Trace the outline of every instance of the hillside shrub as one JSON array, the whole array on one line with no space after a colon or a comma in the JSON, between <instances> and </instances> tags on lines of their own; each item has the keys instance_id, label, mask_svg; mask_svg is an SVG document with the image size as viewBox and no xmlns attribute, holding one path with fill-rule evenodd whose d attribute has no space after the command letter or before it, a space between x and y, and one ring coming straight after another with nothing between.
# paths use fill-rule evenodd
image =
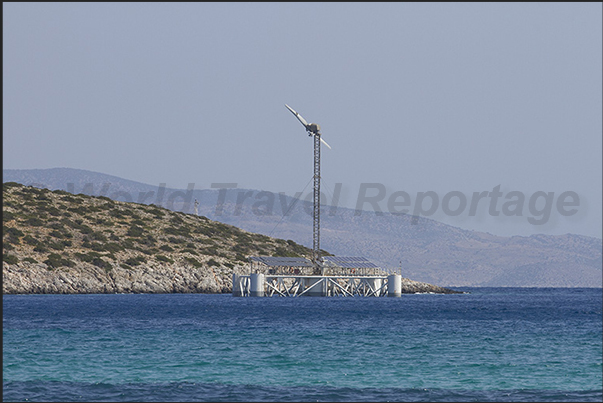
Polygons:
<instances>
[{"instance_id":1,"label":"hillside shrub","mask_svg":"<svg viewBox=\"0 0 603 403\"><path fill-rule=\"evenodd\" d=\"M145 258L142 256L134 256L136 257L131 257L126 260L125 263L131 266L137 266L141 264L146 262L146 258Z\"/></svg>"},{"instance_id":2,"label":"hillside shrub","mask_svg":"<svg viewBox=\"0 0 603 403\"><path fill-rule=\"evenodd\" d=\"M165 213L159 209L158 208L154 208L154 209L147 211L151 214L154 215L156 219L160 219L164 217ZM152 204L151 206L153 206Z\"/></svg>"},{"instance_id":3,"label":"hillside shrub","mask_svg":"<svg viewBox=\"0 0 603 403\"><path fill-rule=\"evenodd\" d=\"M180 217L177 215L175 215L175 212L172 212L172 217L170 218L170 222L174 224L183 224L184 222L184 220Z\"/></svg>"},{"instance_id":4,"label":"hillside shrub","mask_svg":"<svg viewBox=\"0 0 603 403\"><path fill-rule=\"evenodd\" d=\"M155 258L160 261L169 263L173 263L175 262L171 259L163 255L157 254L159 255L155 255Z\"/></svg>"},{"instance_id":5,"label":"hillside shrub","mask_svg":"<svg viewBox=\"0 0 603 403\"><path fill-rule=\"evenodd\" d=\"M80 214L84 215L85 214L89 211L86 207L82 206L79 206L75 207L68 207L67 210L71 212Z\"/></svg>"},{"instance_id":6,"label":"hillside shrub","mask_svg":"<svg viewBox=\"0 0 603 403\"><path fill-rule=\"evenodd\" d=\"M84 234L85 235L93 233L93 229L83 223L83 221L78 219L79 220L71 221L67 219L62 220L67 222L65 222L65 224L71 227L80 231L80 233Z\"/></svg>"},{"instance_id":7,"label":"hillside shrub","mask_svg":"<svg viewBox=\"0 0 603 403\"><path fill-rule=\"evenodd\" d=\"M175 227L168 227L164 229L165 234L174 235L186 237L190 237L190 231L187 227L182 226L177 228Z\"/></svg>"},{"instance_id":8,"label":"hillside shrub","mask_svg":"<svg viewBox=\"0 0 603 403\"><path fill-rule=\"evenodd\" d=\"M104 250L110 252L118 252L124 250L124 247L117 243L112 242L104 245Z\"/></svg>"},{"instance_id":9,"label":"hillside shrub","mask_svg":"<svg viewBox=\"0 0 603 403\"><path fill-rule=\"evenodd\" d=\"M247 245L235 244L232 248L233 251L237 253L246 254L244 253L249 253L249 248Z\"/></svg>"},{"instance_id":10,"label":"hillside shrub","mask_svg":"<svg viewBox=\"0 0 603 403\"><path fill-rule=\"evenodd\" d=\"M87 262L89 263L93 261L94 259L102 257L100 256L102 255L96 252L89 252L86 254L84 254L76 252L74 255L76 258L83 262Z\"/></svg>"},{"instance_id":11,"label":"hillside shrub","mask_svg":"<svg viewBox=\"0 0 603 403\"><path fill-rule=\"evenodd\" d=\"M91 240L99 241L103 242L107 241L107 239L105 235L98 231L93 231L89 236Z\"/></svg>"},{"instance_id":12,"label":"hillside shrub","mask_svg":"<svg viewBox=\"0 0 603 403\"><path fill-rule=\"evenodd\" d=\"M168 240L171 243L175 244L179 244L186 243L186 240L178 238L173 237L169 237Z\"/></svg>"},{"instance_id":13,"label":"hillside shrub","mask_svg":"<svg viewBox=\"0 0 603 403\"><path fill-rule=\"evenodd\" d=\"M110 216L120 219L121 218L125 218L126 216L117 208L115 208L109 211L109 213Z\"/></svg>"},{"instance_id":14,"label":"hillside shrub","mask_svg":"<svg viewBox=\"0 0 603 403\"><path fill-rule=\"evenodd\" d=\"M64 250L65 246L60 242L49 242L48 245L49 248L60 251Z\"/></svg>"},{"instance_id":15,"label":"hillside shrub","mask_svg":"<svg viewBox=\"0 0 603 403\"><path fill-rule=\"evenodd\" d=\"M41 242L40 242L34 247L34 251L36 252L43 253L48 252L48 248Z\"/></svg>"},{"instance_id":16,"label":"hillside shrub","mask_svg":"<svg viewBox=\"0 0 603 403\"><path fill-rule=\"evenodd\" d=\"M128 229L127 234L128 236L135 237L140 237L143 235L144 231L145 230L141 227L136 225L133 225Z\"/></svg>"},{"instance_id":17,"label":"hillside shrub","mask_svg":"<svg viewBox=\"0 0 603 403\"><path fill-rule=\"evenodd\" d=\"M277 247L275 251L272 256L292 257L300 257L300 255L291 251L290 251L285 248L281 247Z\"/></svg>"},{"instance_id":18,"label":"hillside shrub","mask_svg":"<svg viewBox=\"0 0 603 403\"><path fill-rule=\"evenodd\" d=\"M159 251L153 248L150 248L136 247L133 249L141 252L147 255L152 255Z\"/></svg>"},{"instance_id":19,"label":"hillside shrub","mask_svg":"<svg viewBox=\"0 0 603 403\"><path fill-rule=\"evenodd\" d=\"M22 231L17 228L11 227L4 227L4 234L8 234L9 236L16 237L21 237L25 234Z\"/></svg>"},{"instance_id":20,"label":"hillside shrub","mask_svg":"<svg viewBox=\"0 0 603 403\"><path fill-rule=\"evenodd\" d=\"M44 262L46 264L50 267L55 268L63 267L65 266L69 267L73 267L75 263L68 259L64 258L60 255L56 253L51 253L48 257Z\"/></svg>"},{"instance_id":21,"label":"hillside shrub","mask_svg":"<svg viewBox=\"0 0 603 403\"><path fill-rule=\"evenodd\" d=\"M85 235L90 234L93 232L93 229L89 227L86 225L82 225L79 230L81 234Z\"/></svg>"},{"instance_id":22,"label":"hillside shrub","mask_svg":"<svg viewBox=\"0 0 603 403\"><path fill-rule=\"evenodd\" d=\"M135 210L131 208L130 208L126 210L125 209L124 213L129 215L132 219L137 220L141 219L141 216L137 214ZM132 204L131 202L130 204Z\"/></svg>"},{"instance_id":23,"label":"hillside shrub","mask_svg":"<svg viewBox=\"0 0 603 403\"><path fill-rule=\"evenodd\" d=\"M211 246L200 250L201 253L205 255L213 256L217 254L218 252L216 247L215 246Z\"/></svg>"},{"instance_id":24,"label":"hillside shrub","mask_svg":"<svg viewBox=\"0 0 603 403\"><path fill-rule=\"evenodd\" d=\"M195 255L199 255L199 254L196 250L189 248L184 248L186 249L182 249L181 252L183 253L187 252L192 254Z\"/></svg>"},{"instance_id":25,"label":"hillside shrub","mask_svg":"<svg viewBox=\"0 0 603 403\"><path fill-rule=\"evenodd\" d=\"M59 209L53 206L49 206L51 207L47 207L46 211L51 215L56 217L61 215L62 213Z\"/></svg>"},{"instance_id":26,"label":"hillside shrub","mask_svg":"<svg viewBox=\"0 0 603 403\"><path fill-rule=\"evenodd\" d=\"M55 238L59 238L60 239L64 238L64 235L59 231L55 229L49 233L49 235Z\"/></svg>"},{"instance_id":27,"label":"hillside shrub","mask_svg":"<svg viewBox=\"0 0 603 403\"><path fill-rule=\"evenodd\" d=\"M37 217L31 217L26 220L25 219L25 224L30 226L34 226L39 227L44 225L44 221L41 218Z\"/></svg>"},{"instance_id":28,"label":"hillside shrub","mask_svg":"<svg viewBox=\"0 0 603 403\"><path fill-rule=\"evenodd\" d=\"M195 267L198 268L203 266L203 264L199 262L199 261L194 258L190 257L185 257L184 260L191 264Z\"/></svg>"},{"instance_id":29,"label":"hillside shrub","mask_svg":"<svg viewBox=\"0 0 603 403\"><path fill-rule=\"evenodd\" d=\"M151 235L147 235L147 236L139 240L138 241L139 244L147 246L154 246L156 243L156 239Z\"/></svg>"},{"instance_id":30,"label":"hillside shrub","mask_svg":"<svg viewBox=\"0 0 603 403\"><path fill-rule=\"evenodd\" d=\"M214 228L208 227L199 227L194 230L194 233L205 235L209 237L210 237L217 233L217 232Z\"/></svg>"},{"instance_id":31,"label":"hillside shrub","mask_svg":"<svg viewBox=\"0 0 603 403\"><path fill-rule=\"evenodd\" d=\"M89 248L95 251L101 252L106 251L105 246L104 244L97 242L93 242L92 244L91 242Z\"/></svg>"},{"instance_id":32,"label":"hillside shrub","mask_svg":"<svg viewBox=\"0 0 603 403\"><path fill-rule=\"evenodd\" d=\"M19 238L15 236L9 235L8 235L6 239L6 240L9 244L18 245L21 243Z\"/></svg>"},{"instance_id":33,"label":"hillside shrub","mask_svg":"<svg viewBox=\"0 0 603 403\"><path fill-rule=\"evenodd\" d=\"M7 254L3 254L3 261L9 264L17 264L19 260L16 256Z\"/></svg>"},{"instance_id":34,"label":"hillside shrub","mask_svg":"<svg viewBox=\"0 0 603 403\"><path fill-rule=\"evenodd\" d=\"M99 257L92 259L91 263L96 266L100 268L104 269L107 271L111 269L112 267L111 263Z\"/></svg>"}]
</instances>

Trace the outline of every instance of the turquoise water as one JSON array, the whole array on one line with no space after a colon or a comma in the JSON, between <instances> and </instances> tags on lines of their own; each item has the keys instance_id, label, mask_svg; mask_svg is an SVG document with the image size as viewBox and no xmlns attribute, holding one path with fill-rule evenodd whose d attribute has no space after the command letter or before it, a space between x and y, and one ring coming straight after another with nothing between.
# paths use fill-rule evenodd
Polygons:
<instances>
[{"instance_id":1,"label":"turquoise water","mask_svg":"<svg viewBox=\"0 0 603 403\"><path fill-rule=\"evenodd\" d=\"M265 401L418 401L484 401L602 401L602 289L561 289L471 288L466 295L404 295L400 298L235 298L229 295L170 294L166 295L28 295L3 297L3 400L120 401L128 400Z\"/></svg>"}]
</instances>

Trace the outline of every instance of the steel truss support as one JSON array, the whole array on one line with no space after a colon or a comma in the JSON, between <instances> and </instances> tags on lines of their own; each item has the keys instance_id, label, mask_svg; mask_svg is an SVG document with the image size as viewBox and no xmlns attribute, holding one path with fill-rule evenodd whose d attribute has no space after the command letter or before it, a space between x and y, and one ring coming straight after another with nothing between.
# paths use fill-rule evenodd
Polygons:
<instances>
[{"instance_id":1,"label":"steel truss support","mask_svg":"<svg viewBox=\"0 0 603 403\"><path fill-rule=\"evenodd\" d=\"M311 294L315 295L332 296L341 296L352 297L356 296L373 297L379 297L386 296L388 292L388 277L374 276L343 277L335 276L307 276L285 275L266 275L265 282L265 296L297 297ZM248 276L239 276L237 287L238 295L243 296L249 296L250 281Z\"/></svg>"},{"instance_id":2,"label":"steel truss support","mask_svg":"<svg viewBox=\"0 0 603 403\"><path fill-rule=\"evenodd\" d=\"M314 136L314 171L313 202L313 262L317 270L314 274L324 274L321 267L320 244L320 183L321 179L320 174L320 133L316 133Z\"/></svg>"}]
</instances>

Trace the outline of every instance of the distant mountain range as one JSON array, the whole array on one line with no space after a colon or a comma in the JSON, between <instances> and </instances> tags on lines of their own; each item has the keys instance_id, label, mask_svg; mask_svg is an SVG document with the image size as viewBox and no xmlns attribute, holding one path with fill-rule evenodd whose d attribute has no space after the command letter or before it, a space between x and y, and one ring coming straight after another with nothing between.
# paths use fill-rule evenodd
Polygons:
<instances>
[{"instance_id":1,"label":"distant mountain range","mask_svg":"<svg viewBox=\"0 0 603 403\"><path fill-rule=\"evenodd\" d=\"M416 225L411 224L411 215L380 214L339 207L323 206L321 217L321 248L339 256L363 256L385 268L401 268L403 276L419 281L446 286L602 287L602 261L603 241L598 238L571 234L561 235L541 235L504 237L476 231L466 230L422 217ZM17 182L25 185L97 196L103 195L115 200L156 205L187 213L202 215L214 220L233 225L248 231L290 240L312 247L312 226L311 207L306 202L281 194L249 189L175 189L145 184L95 172L65 168L20 170L3 169L3 182Z\"/></svg>"}]
</instances>

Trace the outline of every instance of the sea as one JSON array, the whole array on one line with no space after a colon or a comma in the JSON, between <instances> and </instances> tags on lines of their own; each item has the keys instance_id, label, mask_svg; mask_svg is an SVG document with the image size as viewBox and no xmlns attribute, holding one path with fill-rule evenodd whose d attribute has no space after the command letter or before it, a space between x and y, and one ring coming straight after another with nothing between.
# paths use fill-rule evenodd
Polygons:
<instances>
[{"instance_id":1,"label":"sea","mask_svg":"<svg viewBox=\"0 0 603 403\"><path fill-rule=\"evenodd\" d=\"M3 401L405 401L602 401L602 288L456 288L464 294L406 294L401 297L274 297L256 298L201 294L3 295Z\"/></svg>"}]
</instances>

